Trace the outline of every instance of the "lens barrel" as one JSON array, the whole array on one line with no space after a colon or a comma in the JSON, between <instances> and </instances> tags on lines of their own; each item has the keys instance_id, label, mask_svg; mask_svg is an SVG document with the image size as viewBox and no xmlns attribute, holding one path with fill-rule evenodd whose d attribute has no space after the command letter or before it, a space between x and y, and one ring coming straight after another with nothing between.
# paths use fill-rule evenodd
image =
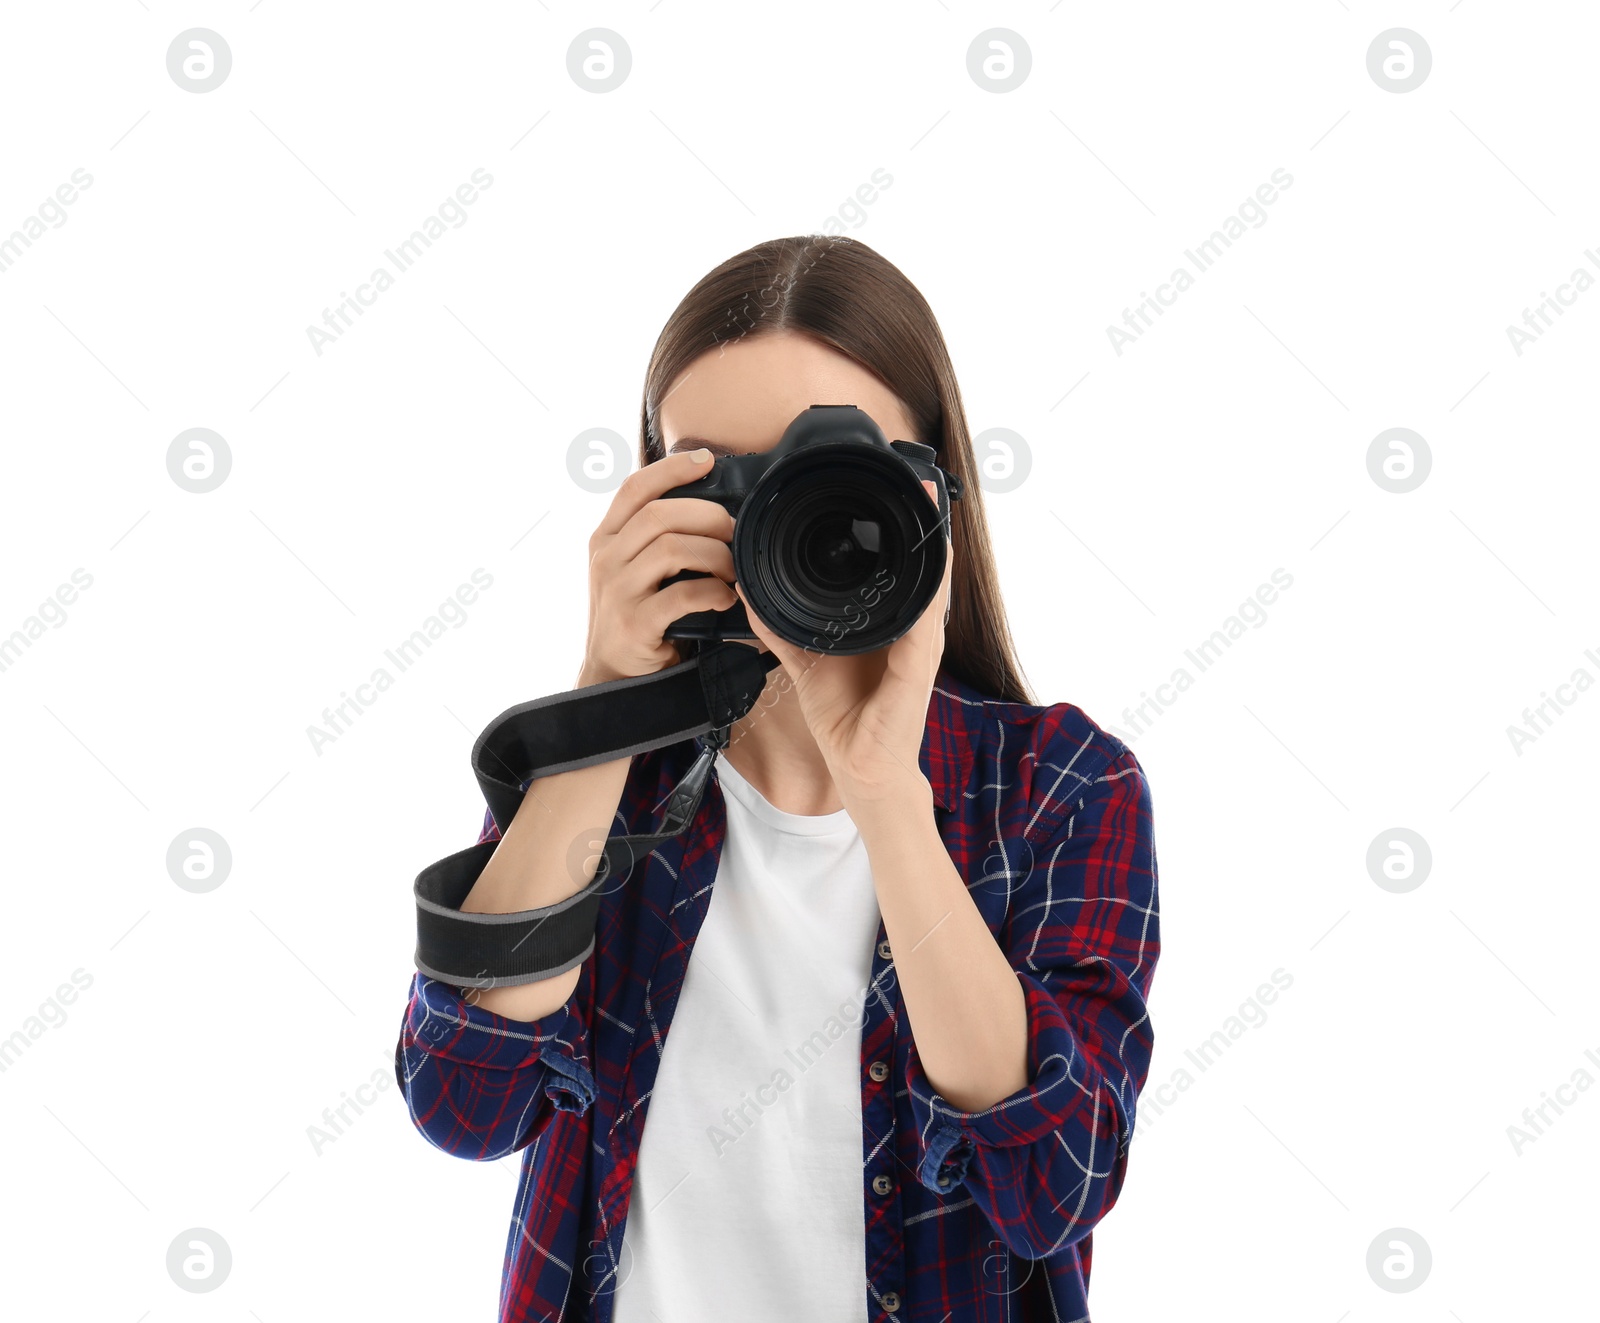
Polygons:
<instances>
[{"instance_id":1,"label":"lens barrel","mask_svg":"<svg viewBox=\"0 0 1600 1323\"><path fill-rule=\"evenodd\" d=\"M733 549L736 577L757 614L784 639L808 649L845 655L870 652L890 644L910 629L937 592L943 575L946 544L937 511L913 469L892 451L864 445L819 443L794 452L762 476L736 516Z\"/></svg>"}]
</instances>

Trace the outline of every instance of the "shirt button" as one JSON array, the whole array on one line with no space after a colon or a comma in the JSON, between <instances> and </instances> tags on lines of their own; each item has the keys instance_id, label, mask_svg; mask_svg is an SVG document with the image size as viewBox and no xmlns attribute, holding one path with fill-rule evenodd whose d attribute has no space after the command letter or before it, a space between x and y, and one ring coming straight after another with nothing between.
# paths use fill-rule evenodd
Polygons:
<instances>
[{"instance_id":1,"label":"shirt button","mask_svg":"<svg viewBox=\"0 0 1600 1323\"><path fill-rule=\"evenodd\" d=\"M885 1061L879 1060L871 1063L869 1067L869 1076L875 1081L881 1082L887 1078L889 1071L888 1065Z\"/></svg>"},{"instance_id":2,"label":"shirt button","mask_svg":"<svg viewBox=\"0 0 1600 1323\"><path fill-rule=\"evenodd\" d=\"M878 944L877 949L878 954L882 959L887 960L891 958L891 949L889 941L885 939Z\"/></svg>"},{"instance_id":3,"label":"shirt button","mask_svg":"<svg viewBox=\"0 0 1600 1323\"><path fill-rule=\"evenodd\" d=\"M890 1193L893 1187L893 1180L885 1174L879 1174L873 1178L872 1187L875 1193L879 1195L886 1195Z\"/></svg>"},{"instance_id":4,"label":"shirt button","mask_svg":"<svg viewBox=\"0 0 1600 1323\"><path fill-rule=\"evenodd\" d=\"M893 1291L882 1294L881 1301L883 1307L887 1312L892 1313L898 1311L900 1304L900 1300L897 1294Z\"/></svg>"}]
</instances>

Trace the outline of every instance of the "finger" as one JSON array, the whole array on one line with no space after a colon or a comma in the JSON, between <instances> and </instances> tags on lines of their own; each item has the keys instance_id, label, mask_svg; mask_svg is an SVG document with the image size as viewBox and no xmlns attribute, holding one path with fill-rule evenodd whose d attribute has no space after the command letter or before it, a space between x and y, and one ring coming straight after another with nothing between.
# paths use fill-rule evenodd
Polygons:
<instances>
[{"instance_id":1,"label":"finger","mask_svg":"<svg viewBox=\"0 0 1600 1323\"><path fill-rule=\"evenodd\" d=\"M670 454L629 474L618 489L597 531L613 535L621 531L631 518L650 501L662 496L665 492L708 475L713 469L709 455L703 463L695 458L696 451L683 451Z\"/></svg>"},{"instance_id":2,"label":"finger","mask_svg":"<svg viewBox=\"0 0 1600 1323\"><path fill-rule=\"evenodd\" d=\"M645 593L655 591L663 579L684 570L709 574L731 585L735 572L731 549L728 544L716 538L682 534L665 534L655 539L633 560L619 567L616 573L630 585L636 580L646 583Z\"/></svg>"},{"instance_id":3,"label":"finger","mask_svg":"<svg viewBox=\"0 0 1600 1323\"><path fill-rule=\"evenodd\" d=\"M744 605L752 630L758 637L779 659L781 663L788 664L794 655L788 642L773 635L759 618L743 593L742 586L735 582L734 589L740 601Z\"/></svg>"},{"instance_id":4,"label":"finger","mask_svg":"<svg viewBox=\"0 0 1600 1323\"><path fill-rule=\"evenodd\" d=\"M705 611L719 611L730 609L724 595L729 590L727 584L718 580L690 579L672 584L636 602L629 612L626 628L642 627L647 643L658 644L664 641L667 627L685 615Z\"/></svg>"},{"instance_id":5,"label":"finger","mask_svg":"<svg viewBox=\"0 0 1600 1323\"><path fill-rule=\"evenodd\" d=\"M662 497L648 502L628 520L614 539L612 551L621 562L631 561L658 539L675 535L691 535L711 538L730 545L733 534L734 520L731 513L719 503L704 499L688 497Z\"/></svg>"},{"instance_id":6,"label":"finger","mask_svg":"<svg viewBox=\"0 0 1600 1323\"><path fill-rule=\"evenodd\" d=\"M937 508L938 502L938 490L936 485L932 480L924 479L921 484L928 493L930 498ZM947 544L951 541L951 533L949 522L945 521L945 532Z\"/></svg>"},{"instance_id":7,"label":"finger","mask_svg":"<svg viewBox=\"0 0 1600 1323\"><path fill-rule=\"evenodd\" d=\"M752 630L762 642L772 647L769 632L743 593L742 586L736 582L732 585L738 598L745 608L746 614Z\"/></svg>"},{"instance_id":8,"label":"finger","mask_svg":"<svg viewBox=\"0 0 1600 1323\"><path fill-rule=\"evenodd\" d=\"M947 554L939 590L907 633L907 637L936 639L943 629L948 617L954 555Z\"/></svg>"},{"instance_id":9,"label":"finger","mask_svg":"<svg viewBox=\"0 0 1600 1323\"><path fill-rule=\"evenodd\" d=\"M889 648L886 664L886 673L917 686L940 665L944 650L944 640L949 611L953 556L947 556L940 589L909 630Z\"/></svg>"},{"instance_id":10,"label":"finger","mask_svg":"<svg viewBox=\"0 0 1600 1323\"><path fill-rule=\"evenodd\" d=\"M941 633L948 623L953 593L953 567L954 557L952 548L947 557L942 589L943 603L941 614Z\"/></svg>"}]
</instances>

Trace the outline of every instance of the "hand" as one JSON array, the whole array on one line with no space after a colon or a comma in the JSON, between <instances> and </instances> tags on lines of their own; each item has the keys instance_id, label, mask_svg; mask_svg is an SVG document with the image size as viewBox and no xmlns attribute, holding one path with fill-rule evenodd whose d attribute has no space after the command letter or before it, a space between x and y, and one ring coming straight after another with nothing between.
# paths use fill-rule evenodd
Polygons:
<instances>
[{"instance_id":1,"label":"hand","mask_svg":"<svg viewBox=\"0 0 1600 1323\"><path fill-rule=\"evenodd\" d=\"M945 571L938 593L909 631L888 647L854 657L811 652L775 636L757 616L737 583L734 589L745 606L754 633L777 656L796 693L801 711L847 807L885 801L926 779L919 764L934 680L942 659L953 562L947 530ZM931 481L923 480L931 500L937 500L937 490Z\"/></svg>"},{"instance_id":2,"label":"hand","mask_svg":"<svg viewBox=\"0 0 1600 1323\"><path fill-rule=\"evenodd\" d=\"M607 512L589 540L589 616L586 646L577 688L617 678L648 675L684 660L676 641L663 639L665 629L678 618L695 611L727 610L735 604L731 547L733 516L717 502L693 497L663 497L664 493L711 473L711 461L698 462L691 452L675 452L631 473L616 491ZM711 576L686 579L661 588L661 581L687 569Z\"/></svg>"}]
</instances>

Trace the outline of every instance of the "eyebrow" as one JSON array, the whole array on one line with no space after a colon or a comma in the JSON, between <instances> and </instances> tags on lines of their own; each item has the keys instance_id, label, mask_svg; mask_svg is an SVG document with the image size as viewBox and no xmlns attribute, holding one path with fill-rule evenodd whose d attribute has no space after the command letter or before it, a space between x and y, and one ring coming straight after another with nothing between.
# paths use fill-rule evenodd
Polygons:
<instances>
[{"instance_id":1,"label":"eyebrow","mask_svg":"<svg viewBox=\"0 0 1600 1323\"><path fill-rule=\"evenodd\" d=\"M711 452L714 457L732 457L740 453L720 444L697 437L682 437L675 441L667 453L672 454L681 453L686 450L703 447Z\"/></svg>"}]
</instances>

